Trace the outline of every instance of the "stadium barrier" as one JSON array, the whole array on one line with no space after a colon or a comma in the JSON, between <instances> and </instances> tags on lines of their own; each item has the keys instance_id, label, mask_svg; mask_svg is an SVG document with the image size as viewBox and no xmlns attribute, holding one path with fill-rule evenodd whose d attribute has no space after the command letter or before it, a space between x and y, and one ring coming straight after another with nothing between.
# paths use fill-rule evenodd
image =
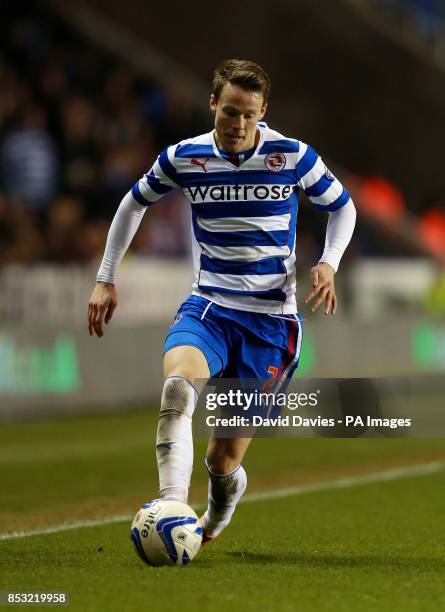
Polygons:
<instances>
[{"instance_id":1,"label":"stadium barrier","mask_svg":"<svg viewBox=\"0 0 445 612\"><path fill-rule=\"evenodd\" d=\"M188 262L174 262L131 258L122 265L119 277L119 307L103 338L89 337L86 320L88 298L94 282L95 269L25 268L3 268L0 273L1 288L0 355L0 419L12 419L51 413L59 414L96 408L100 410L119 409L138 404L157 405L162 385L162 345L168 326L181 300L188 295L190 284L190 267ZM385 312L372 319L348 318L340 314L334 318L316 314L308 316L305 309L304 339L298 375L313 377L388 377L430 375L445 372L445 323L419 316L402 316Z\"/></svg>"},{"instance_id":2,"label":"stadium barrier","mask_svg":"<svg viewBox=\"0 0 445 612\"><path fill-rule=\"evenodd\" d=\"M72 325L85 326L88 300L95 282L95 278L99 264L96 262L90 266L61 266L40 264L32 266L8 265L0 269L0 324L43 325ZM174 314L180 301L188 295L192 282L191 262L134 256L130 254L122 262L117 279L119 306L113 322L115 326L134 324L142 321L161 322L169 320Z\"/></svg>"},{"instance_id":3,"label":"stadium barrier","mask_svg":"<svg viewBox=\"0 0 445 612\"><path fill-rule=\"evenodd\" d=\"M100 410L120 409L137 404L155 405L160 396L162 384L162 346L168 323L146 323L129 326L117 326L106 330L104 337L100 339L89 337L85 328L76 326L19 326L0 329L0 420L54 413L59 414L96 408ZM445 372L445 326L422 319L386 320L381 324L325 320L320 318L307 323L298 375L316 377L382 377L411 376Z\"/></svg>"}]
</instances>

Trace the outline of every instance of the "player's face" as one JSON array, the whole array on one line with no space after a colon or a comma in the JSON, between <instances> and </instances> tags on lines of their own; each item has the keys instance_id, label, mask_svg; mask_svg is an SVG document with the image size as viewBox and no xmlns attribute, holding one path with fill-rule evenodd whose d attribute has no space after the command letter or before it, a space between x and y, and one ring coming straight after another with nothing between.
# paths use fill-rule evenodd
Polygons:
<instances>
[{"instance_id":1,"label":"player's face","mask_svg":"<svg viewBox=\"0 0 445 612\"><path fill-rule=\"evenodd\" d=\"M210 107L215 116L216 141L219 147L228 152L241 152L253 148L256 143L257 123L263 118L267 106L264 102L263 95L258 92L247 91L236 85L227 82L222 89L217 101L212 93L210 101Z\"/></svg>"}]
</instances>

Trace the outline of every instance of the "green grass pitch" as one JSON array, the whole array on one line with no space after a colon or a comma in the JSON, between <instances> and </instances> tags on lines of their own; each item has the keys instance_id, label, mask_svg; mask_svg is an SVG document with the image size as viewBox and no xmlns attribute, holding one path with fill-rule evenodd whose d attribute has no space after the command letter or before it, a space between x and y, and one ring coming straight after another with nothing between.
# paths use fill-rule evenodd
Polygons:
<instances>
[{"instance_id":1,"label":"green grass pitch","mask_svg":"<svg viewBox=\"0 0 445 612\"><path fill-rule=\"evenodd\" d=\"M218 611L370 610L445 610L445 556L443 540L445 516L445 470L434 473L409 476L384 482L370 482L340 489L315 490L304 494L240 504L230 527L186 568L150 568L137 558L130 541L128 521L13 539L0 539L0 591L69 591L70 610L113 611ZM0 470L1 474L0 537L7 532L36 530L44 527L123 514L132 516L143 502L156 496L157 480L154 450L156 412L149 410L137 410L121 414L73 417L56 420L3 426L0 435ZM249 480L248 493L265 492L289 486L332 481L340 478L435 461L445 462L445 442L438 440L376 439L311 440L273 439L254 441L244 461ZM195 445L195 464L190 503L197 505L206 499L206 477L202 462L206 443L200 439Z\"/></svg>"}]
</instances>

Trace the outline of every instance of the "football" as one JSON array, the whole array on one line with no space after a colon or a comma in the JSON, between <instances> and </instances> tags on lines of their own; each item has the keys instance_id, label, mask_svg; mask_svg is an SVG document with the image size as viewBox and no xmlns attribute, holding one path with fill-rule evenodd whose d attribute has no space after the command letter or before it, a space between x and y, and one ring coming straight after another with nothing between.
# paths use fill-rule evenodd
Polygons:
<instances>
[{"instance_id":1,"label":"football","mask_svg":"<svg viewBox=\"0 0 445 612\"><path fill-rule=\"evenodd\" d=\"M203 529L197 515L187 504L172 500L161 500L157 499L143 505L134 518L131 529L131 539L138 554L144 562L152 566L171 565L187 565L197 554L201 546Z\"/></svg>"}]
</instances>

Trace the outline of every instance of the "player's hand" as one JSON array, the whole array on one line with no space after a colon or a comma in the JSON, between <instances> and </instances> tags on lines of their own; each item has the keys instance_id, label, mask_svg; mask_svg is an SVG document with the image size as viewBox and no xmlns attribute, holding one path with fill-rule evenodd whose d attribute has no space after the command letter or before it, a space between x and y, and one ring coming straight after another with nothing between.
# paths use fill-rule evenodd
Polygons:
<instances>
[{"instance_id":1,"label":"player's hand","mask_svg":"<svg viewBox=\"0 0 445 612\"><path fill-rule=\"evenodd\" d=\"M311 268L310 272L312 284L312 290L305 296L305 304L311 301L315 298L311 305L311 312L314 312L324 301L324 314L327 315L330 313L335 314L337 306L337 301L334 283L334 278L335 270L328 264L323 262Z\"/></svg>"},{"instance_id":2,"label":"player's hand","mask_svg":"<svg viewBox=\"0 0 445 612\"><path fill-rule=\"evenodd\" d=\"M114 284L101 282L97 282L95 287L92 292L88 306L88 329L90 337L94 333L99 337L103 337L103 323L107 324L110 322L117 305L117 292Z\"/></svg>"}]
</instances>

